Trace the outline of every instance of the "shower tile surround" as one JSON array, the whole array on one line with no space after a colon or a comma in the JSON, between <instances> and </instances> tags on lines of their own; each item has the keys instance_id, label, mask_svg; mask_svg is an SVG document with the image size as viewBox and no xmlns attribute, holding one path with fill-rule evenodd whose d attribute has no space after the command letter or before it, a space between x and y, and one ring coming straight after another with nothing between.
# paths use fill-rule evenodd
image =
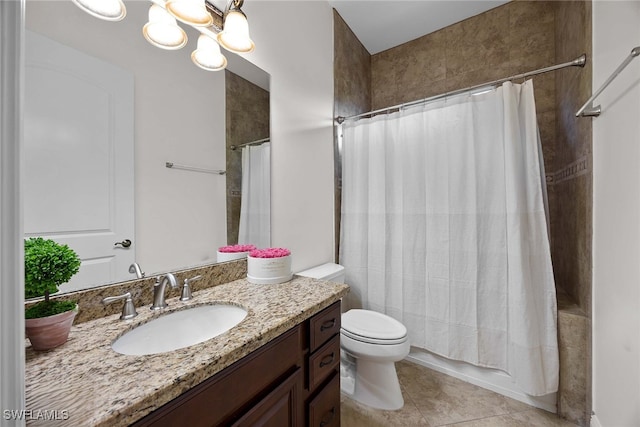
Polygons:
<instances>
[{"instance_id":1,"label":"shower tile surround","mask_svg":"<svg viewBox=\"0 0 640 427\"><path fill-rule=\"evenodd\" d=\"M334 9L334 95L335 99L334 106L334 116L350 116L371 110L371 56L337 12ZM338 150L335 150L335 192L334 207L335 229L335 246L336 262L339 258L341 199L341 174Z\"/></svg>"},{"instance_id":2,"label":"shower tile surround","mask_svg":"<svg viewBox=\"0 0 640 427\"><path fill-rule=\"evenodd\" d=\"M347 116L419 99L574 59L584 53L588 54L585 68L574 67L533 77L549 199L552 261L558 294L558 314L560 361L560 385L558 395L558 414L579 425L588 425L591 409L591 247L592 178L591 119L573 117L575 112L591 94L591 3L587 1L514 1L404 44L368 57L368 64L361 44L334 10L335 72L335 114ZM336 198L340 197L339 170L336 170ZM339 230L340 204L336 202L336 230Z\"/></svg>"},{"instance_id":3,"label":"shower tile surround","mask_svg":"<svg viewBox=\"0 0 640 427\"><path fill-rule=\"evenodd\" d=\"M591 95L592 70L591 61L592 20L591 1L563 1L556 4L556 62L584 51L589 61L583 69L570 69L563 73L557 73L556 84L556 129L554 145L555 153L553 165L553 184L549 186L549 200L551 224L551 247L556 283L559 288L558 297L559 312L558 317L560 360L561 366L558 399L558 412L562 417L582 425L588 425L591 417L592 363L591 329L592 303L592 210L593 206L592 173L592 118L575 118L575 113Z\"/></svg>"}]
</instances>

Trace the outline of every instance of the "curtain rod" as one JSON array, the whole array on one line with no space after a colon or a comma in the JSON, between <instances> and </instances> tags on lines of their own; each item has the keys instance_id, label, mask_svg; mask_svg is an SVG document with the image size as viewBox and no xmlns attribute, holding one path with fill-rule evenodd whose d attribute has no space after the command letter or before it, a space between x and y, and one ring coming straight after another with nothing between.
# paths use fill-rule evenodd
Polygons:
<instances>
[{"instance_id":1,"label":"curtain rod","mask_svg":"<svg viewBox=\"0 0 640 427\"><path fill-rule=\"evenodd\" d=\"M586 53L571 61L523 73L500 79L460 89L433 96L422 99L401 104L368 112L346 117L339 116L334 119L340 124L347 120L352 120L375 114L397 110L405 107L417 105L468 92L472 90L499 84L509 81L528 77L541 74L552 71L574 66L584 67L586 60Z\"/></svg>"},{"instance_id":2,"label":"curtain rod","mask_svg":"<svg viewBox=\"0 0 640 427\"><path fill-rule=\"evenodd\" d=\"M245 143L237 145L231 145L230 148L232 150L236 150L239 148L249 145L257 145L265 143L270 141L270 137L268 137L262 139Z\"/></svg>"}]
</instances>

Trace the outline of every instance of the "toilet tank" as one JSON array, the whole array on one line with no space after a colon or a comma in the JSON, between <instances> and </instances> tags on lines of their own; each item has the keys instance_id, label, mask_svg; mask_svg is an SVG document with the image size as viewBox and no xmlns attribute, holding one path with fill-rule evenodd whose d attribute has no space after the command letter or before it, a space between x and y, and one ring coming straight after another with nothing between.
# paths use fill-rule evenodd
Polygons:
<instances>
[{"instance_id":1,"label":"toilet tank","mask_svg":"<svg viewBox=\"0 0 640 427\"><path fill-rule=\"evenodd\" d=\"M341 265L333 263L327 263L296 273L296 274L300 276L308 277L320 280L323 280L340 283L344 283L345 277L344 267Z\"/></svg>"}]
</instances>

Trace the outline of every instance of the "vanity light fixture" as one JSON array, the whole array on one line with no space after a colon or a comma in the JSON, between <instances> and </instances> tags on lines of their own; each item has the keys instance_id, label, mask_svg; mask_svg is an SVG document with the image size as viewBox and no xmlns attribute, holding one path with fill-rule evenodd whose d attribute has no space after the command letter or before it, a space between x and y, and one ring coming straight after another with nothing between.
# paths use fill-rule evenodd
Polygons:
<instances>
[{"instance_id":1,"label":"vanity light fixture","mask_svg":"<svg viewBox=\"0 0 640 427\"><path fill-rule=\"evenodd\" d=\"M232 0L227 5L224 16L224 21L223 30L217 36L218 42L226 49L238 53L245 53L253 51L255 46L249 35L249 29L246 16L240 9L244 0Z\"/></svg>"},{"instance_id":2,"label":"vanity light fixture","mask_svg":"<svg viewBox=\"0 0 640 427\"><path fill-rule=\"evenodd\" d=\"M122 0L72 0L73 3L81 9L93 16L108 21L121 21L126 15L126 9Z\"/></svg>"},{"instance_id":3,"label":"vanity light fixture","mask_svg":"<svg viewBox=\"0 0 640 427\"><path fill-rule=\"evenodd\" d=\"M143 36L153 45L160 48L170 50L175 50L184 47L187 43L188 38L184 30L178 26L175 18L159 5L153 4L149 10L149 22L143 26Z\"/></svg>"},{"instance_id":4,"label":"vanity light fixture","mask_svg":"<svg viewBox=\"0 0 640 427\"><path fill-rule=\"evenodd\" d=\"M206 27L211 26L213 22L213 18L207 10L204 0L167 0L165 6L167 11L178 20L186 24L196 27Z\"/></svg>"},{"instance_id":5,"label":"vanity light fixture","mask_svg":"<svg viewBox=\"0 0 640 427\"><path fill-rule=\"evenodd\" d=\"M192 52L191 57L192 61L199 67L205 70L212 71L216 71L224 69L227 64L227 59L221 54L220 47L216 41L210 37L204 34L201 34L198 39L197 45L197 49Z\"/></svg>"},{"instance_id":6,"label":"vanity light fixture","mask_svg":"<svg viewBox=\"0 0 640 427\"><path fill-rule=\"evenodd\" d=\"M155 46L163 49L174 50L184 47L187 43L187 34L177 23L176 19L200 32L196 49L191 54L192 61L200 68L210 71L217 71L226 68L227 61L220 51L220 46L235 53L247 53L253 51L255 46L249 35L249 29L246 16L241 8L245 0L228 0L224 13L208 0L150 0L152 4L149 10L149 21L143 26L143 34L146 40ZM72 0L73 3L86 12L103 20L116 21L123 19L127 13L122 0Z\"/></svg>"}]
</instances>

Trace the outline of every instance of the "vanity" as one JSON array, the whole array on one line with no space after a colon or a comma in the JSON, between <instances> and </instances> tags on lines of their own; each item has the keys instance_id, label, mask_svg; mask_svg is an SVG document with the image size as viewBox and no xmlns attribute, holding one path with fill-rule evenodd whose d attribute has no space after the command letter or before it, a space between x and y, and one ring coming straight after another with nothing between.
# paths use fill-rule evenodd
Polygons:
<instances>
[{"instance_id":1,"label":"vanity","mask_svg":"<svg viewBox=\"0 0 640 427\"><path fill-rule=\"evenodd\" d=\"M139 316L127 321L119 320L117 314L99 318L75 325L66 344L49 352L34 352L27 343L25 376L27 409L33 411L27 425L165 426L260 425L338 426L340 422L339 360L340 298L348 292L348 285L295 276L291 281L276 285L257 285L241 279L196 291L191 301L182 302L176 297L167 299L168 307L160 313L149 310L147 306L136 306ZM202 343L164 353L141 356L119 354L111 348L111 343L126 332L163 314L205 304L229 304L241 306L247 311L247 317L228 331ZM37 411L44 411L48 419L34 419Z\"/></svg>"}]
</instances>

